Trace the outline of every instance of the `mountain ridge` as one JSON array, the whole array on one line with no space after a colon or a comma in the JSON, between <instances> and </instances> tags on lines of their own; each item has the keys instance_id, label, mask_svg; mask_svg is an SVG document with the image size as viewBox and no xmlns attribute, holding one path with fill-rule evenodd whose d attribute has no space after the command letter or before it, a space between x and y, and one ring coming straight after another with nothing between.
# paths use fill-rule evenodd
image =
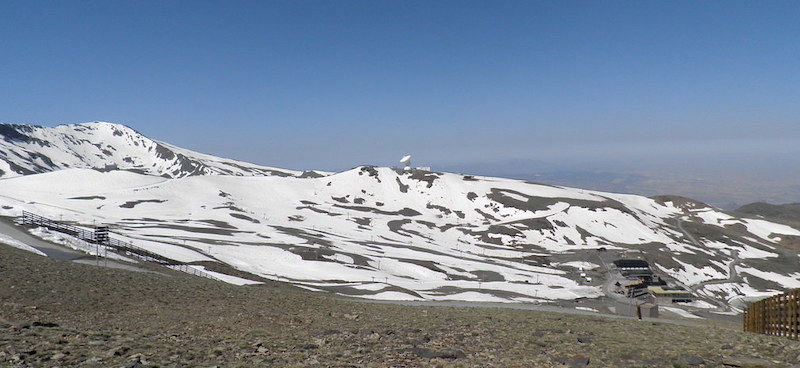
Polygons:
<instances>
[{"instance_id":1,"label":"mountain ridge","mask_svg":"<svg viewBox=\"0 0 800 368\"><path fill-rule=\"evenodd\" d=\"M697 201L676 196L644 197L630 194L608 193L507 179L418 170L402 170L364 165L340 173L279 175L245 165L232 176L216 171L190 175L188 170L161 176L111 167L103 170L72 167L0 179L0 215L17 216L24 210L85 225L97 222L112 224L115 234L148 250L207 269L215 264L235 269L236 274L253 281L269 280L286 282L307 289L373 299L564 303L587 301L598 311L604 304L590 301L614 300L613 285L604 283L614 270L609 265L616 259L645 259L658 274L695 294L697 299L687 307L697 313L740 311L744 301L800 287L800 275L795 266L799 255L791 247L800 240L800 231L788 225L723 212ZM195 153L184 157L230 169L229 160ZM177 156L183 150L165 143L161 145ZM113 149L124 152L130 149L119 145ZM156 155L156 148L141 151Z\"/></svg>"},{"instance_id":2,"label":"mountain ridge","mask_svg":"<svg viewBox=\"0 0 800 368\"><path fill-rule=\"evenodd\" d=\"M162 142L150 139L133 129L124 125L101 122L61 125L53 128L31 125L0 124L0 134L3 138L0 142L0 178L34 174L73 167L85 168L129 170L146 174L174 178L199 175L286 176L315 175L311 172L300 172L263 166L210 156L181 148Z\"/></svg>"}]
</instances>

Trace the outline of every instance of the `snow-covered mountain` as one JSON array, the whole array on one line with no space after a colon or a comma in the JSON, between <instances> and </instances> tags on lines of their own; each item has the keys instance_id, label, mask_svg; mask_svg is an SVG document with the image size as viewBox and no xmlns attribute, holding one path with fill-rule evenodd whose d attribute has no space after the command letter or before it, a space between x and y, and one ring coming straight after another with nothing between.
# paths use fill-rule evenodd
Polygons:
<instances>
[{"instance_id":1,"label":"snow-covered mountain","mask_svg":"<svg viewBox=\"0 0 800 368\"><path fill-rule=\"evenodd\" d=\"M31 162L14 161L20 168L48 167L51 172L0 179L0 215L17 216L24 210L81 224L110 223L113 232L137 245L171 258L258 281L264 279L285 281L306 288L375 299L464 300L516 302L601 298L608 292L600 277L613 259L636 258L647 260L656 272L692 290L705 301L698 306L725 306L739 298L769 295L800 286L797 246L800 242L800 231L792 227L755 218L737 217L683 197L649 197L599 192L505 179L366 166L335 174L313 177L295 172L278 177L272 170L239 163L243 170L220 176L231 161L192 153L152 141L110 124L85 124L79 130L98 132L88 144L64 143L64 147L84 147L87 152L72 156L73 148L61 153L55 144L40 144L35 140L45 135L37 128L15 127L14 132L30 132L25 137L5 137L5 143L24 142ZM160 146L193 162L200 162L205 171L177 170L176 161L159 159L156 152ZM79 169L106 163L107 157L136 163L138 171ZM39 155L59 158L61 165L43 165ZM96 143L113 154L96 155ZM581 274L581 270L597 277L589 283ZM20 157L2 147L4 157ZM78 157L92 157L83 165ZM134 151L145 157L131 157Z\"/></svg>"},{"instance_id":2,"label":"snow-covered mountain","mask_svg":"<svg viewBox=\"0 0 800 368\"><path fill-rule=\"evenodd\" d=\"M96 122L90 123L58 126L54 128L37 126L0 124L0 177L9 177L39 173L71 168L115 169L133 171L145 174L176 178L198 175L274 176L300 176L305 173L262 166L215 157L183 149L147 138L129 127L117 124ZM322 174L308 171L305 175L317 176Z\"/></svg>"}]
</instances>

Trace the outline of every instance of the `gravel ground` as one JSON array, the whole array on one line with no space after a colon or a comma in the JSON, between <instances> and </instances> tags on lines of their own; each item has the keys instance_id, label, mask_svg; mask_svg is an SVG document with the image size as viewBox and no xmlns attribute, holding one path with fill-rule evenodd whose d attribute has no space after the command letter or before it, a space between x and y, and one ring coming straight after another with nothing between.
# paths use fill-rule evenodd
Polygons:
<instances>
[{"instance_id":1,"label":"gravel ground","mask_svg":"<svg viewBox=\"0 0 800 368\"><path fill-rule=\"evenodd\" d=\"M525 310L449 307L419 307L355 302L323 294L300 291L278 283L261 286L239 287L165 270L158 274L109 269L50 259L0 245L0 367L457 367L695 367L741 366L746 367L800 367L800 343L782 338L745 333L725 325L703 324L692 326Z\"/></svg>"}]
</instances>

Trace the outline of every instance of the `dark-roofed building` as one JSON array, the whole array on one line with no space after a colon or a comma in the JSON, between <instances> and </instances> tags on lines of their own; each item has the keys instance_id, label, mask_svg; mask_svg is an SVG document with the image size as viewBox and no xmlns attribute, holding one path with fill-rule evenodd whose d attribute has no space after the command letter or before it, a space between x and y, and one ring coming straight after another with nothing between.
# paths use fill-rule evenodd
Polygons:
<instances>
[{"instance_id":1,"label":"dark-roofed building","mask_svg":"<svg viewBox=\"0 0 800 368\"><path fill-rule=\"evenodd\" d=\"M623 259L613 261L614 265L621 274L626 277L648 277L652 276L653 272L650 268L649 263L643 260L635 259Z\"/></svg>"},{"instance_id":2,"label":"dark-roofed building","mask_svg":"<svg viewBox=\"0 0 800 368\"><path fill-rule=\"evenodd\" d=\"M639 279L639 280L632 282L626 284L622 286L626 296L630 298L637 298L646 295L648 292L648 286L645 280Z\"/></svg>"}]
</instances>

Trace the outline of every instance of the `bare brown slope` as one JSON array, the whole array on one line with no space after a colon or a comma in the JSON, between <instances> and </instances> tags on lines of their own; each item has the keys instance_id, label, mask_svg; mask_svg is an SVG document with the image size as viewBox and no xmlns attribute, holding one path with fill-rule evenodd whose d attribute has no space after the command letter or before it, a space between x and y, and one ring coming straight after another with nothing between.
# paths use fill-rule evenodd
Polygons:
<instances>
[{"instance_id":1,"label":"bare brown slope","mask_svg":"<svg viewBox=\"0 0 800 368\"><path fill-rule=\"evenodd\" d=\"M0 245L0 367L111 367L258 366L383 367L456 366L549 367L563 362L581 365L588 359L590 366L687 366L701 361L712 367L739 357L756 358L770 365L795 363L800 351L800 343L780 338L744 333L715 326L695 327L530 311L475 308L443 308L366 304L274 287L239 287L180 274L161 275L100 268L49 259Z\"/></svg>"},{"instance_id":2,"label":"bare brown slope","mask_svg":"<svg viewBox=\"0 0 800 368\"><path fill-rule=\"evenodd\" d=\"M792 222L796 224L800 224L800 203L776 205L763 202L756 202L738 208L735 212L750 216L759 216L766 219Z\"/></svg>"}]
</instances>

